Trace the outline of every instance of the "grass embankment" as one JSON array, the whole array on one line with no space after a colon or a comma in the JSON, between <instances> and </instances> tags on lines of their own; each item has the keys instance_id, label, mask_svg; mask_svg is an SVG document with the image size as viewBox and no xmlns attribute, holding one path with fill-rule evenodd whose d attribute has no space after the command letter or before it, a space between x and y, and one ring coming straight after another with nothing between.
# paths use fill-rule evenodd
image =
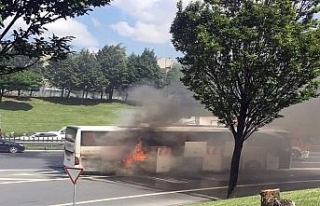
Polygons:
<instances>
[{"instance_id":1,"label":"grass embankment","mask_svg":"<svg viewBox=\"0 0 320 206\"><path fill-rule=\"evenodd\" d=\"M0 126L3 132L7 134L13 131L17 135L39 131L43 131L58 130L67 125L108 125L116 123L123 114L122 110L134 108L133 107L120 103L110 103L91 100L87 100L82 105L80 100L74 99L65 100L67 99L48 98L44 99L30 98L17 99L13 98L4 98L0 106Z\"/></svg>"},{"instance_id":2,"label":"grass embankment","mask_svg":"<svg viewBox=\"0 0 320 206\"><path fill-rule=\"evenodd\" d=\"M289 199L294 201L296 204L296 206L319 206L320 204L320 189L310 189L306 190L302 190L289 192L281 192L281 198ZM191 206L256 206L260 205L260 197L258 194L257 196L253 196L240 198L236 198L225 200L221 200L217 201L194 204L188 205Z\"/></svg>"}]
</instances>

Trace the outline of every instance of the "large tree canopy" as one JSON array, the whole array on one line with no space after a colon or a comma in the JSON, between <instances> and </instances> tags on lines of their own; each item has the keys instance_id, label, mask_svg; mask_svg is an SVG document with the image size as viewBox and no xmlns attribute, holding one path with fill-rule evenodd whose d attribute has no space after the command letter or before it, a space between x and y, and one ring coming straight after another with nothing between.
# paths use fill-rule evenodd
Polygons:
<instances>
[{"instance_id":1,"label":"large tree canopy","mask_svg":"<svg viewBox=\"0 0 320 206\"><path fill-rule=\"evenodd\" d=\"M45 26L60 19L64 19L68 17L72 18L77 16L84 15L94 7L99 7L109 4L111 0L67 0L69 1L53 0L2 0L0 6L0 62L19 56L29 57L30 61L27 65L19 66L8 64L0 63L0 74L11 73L28 68L44 57L49 57L53 59L57 59L66 57L70 50L68 43L74 37L58 37L54 35L51 38L47 39L43 37L43 33L47 30ZM25 24L22 28L18 22L22 19Z\"/></svg>"},{"instance_id":2,"label":"large tree canopy","mask_svg":"<svg viewBox=\"0 0 320 206\"><path fill-rule=\"evenodd\" d=\"M172 41L175 48L184 55L178 59L183 66L184 77L182 81L189 89L195 92L195 98L203 103L206 107L210 111L229 127L234 137L235 145L231 165L228 197L232 194L237 183L240 157L244 141L259 128L269 123L279 116L280 110L293 104L299 103L315 96L318 84L314 78L319 77L320 61L320 33L318 25L319 21L312 16L319 11L319 1L312 0L226 0L222 1L210 0L192 2L184 9L181 0L178 4L178 11L171 27Z\"/></svg>"},{"instance_id":3,"label":"large tree canopy","mask_svg":"<svg viewBox=\"0 0 320 206\"><path fill-rule=\"evenodd\" d=\"M109 100L111 101L113 97L114 91L115 89L119 89L123 84L126 84L127 79L128 75L128 71L126 61L126 55L125 48L120 44L117 45L105 46L101 49L98 52L97 57L98 63L99 61L101 71L105 77L107 83L106 87L106 91L109 95Z\"/></svg>"}]
</instances>

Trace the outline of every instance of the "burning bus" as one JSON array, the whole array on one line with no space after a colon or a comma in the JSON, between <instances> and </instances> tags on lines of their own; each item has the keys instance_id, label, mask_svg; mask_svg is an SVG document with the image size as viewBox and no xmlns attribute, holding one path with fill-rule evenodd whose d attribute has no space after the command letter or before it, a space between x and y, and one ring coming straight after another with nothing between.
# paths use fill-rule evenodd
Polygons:
<instances>
[{"instance_id":1,"label":"burning bus","mask_svg":"<svg viewBox=\"0 0 320 206\"><path fill-rule=\"evenodd\" d=\"M215 126L175 125L155 127L143 126L136 127L110 126L67 126L64 149L64 166L69 167L81 167L86 172L113 173L128 174L138 172L156 173L171 172L200 172L204 171L219 172L225 171L229 169L234 144L232 134L227 128ZM240 169L245 170L273 170L290 167L291 146L288 135L285 131L261 129L252 135L245 143L240 163Z\"/></svg>"}]
</instances>

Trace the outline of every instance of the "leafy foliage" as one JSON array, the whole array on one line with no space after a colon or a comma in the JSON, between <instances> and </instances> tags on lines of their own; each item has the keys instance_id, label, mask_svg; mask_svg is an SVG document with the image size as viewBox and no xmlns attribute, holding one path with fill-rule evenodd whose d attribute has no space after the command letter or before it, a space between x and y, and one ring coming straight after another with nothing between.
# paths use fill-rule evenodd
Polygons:
<instances>
[{"instance_id":1,"label":"leafy foliage","mask_svg":"<svg viewBox=\"0 0 320 206\"><path fill-rule=\"evenodd\" d=\"M113 93L115 89L119 89L125 83L128 76L128 74L126 62L126 55L125 48L119 44L115 46L114 45L108 46L103 47L98 53L97 56L98 61L100 64L101 70L104 76L107 81L106 91L109 95L109 100L112 100Z\"/></svg>"},{"instance_id":2,"label":"leafy foliage","mask_svg":"<svg viewBox=\"0 0 320 206\"><path fill-rule=\"evenodd\" d=\"M157 58L153 50L145 49L141 55L131 54L127 59L128 70L129 76L128 81L129 79L129 84L133 85L142 84L147 84L155 86L160 86L159 83L161 79L160 67L158 66L157 62Z\"/></svg>"},{"instance_id":3,"label":"leafy foliage","mask_svg":"<svg viewBox=\"0 0 320 206\"><path fill-rule=\"evenodd\" d=\"M0 74L4 74L11 73L29 68L41 59L49 56L52 59L56 59L65 58L70 51L69 42L74 38L70 36L64 37L58 37L54 35L51 38L45 39L42 34L47 30L45 26L60 19L70 18L86 14L94 7L99 7L110 4L110 0L70 0L66 1L54 0L18 0L14 1L8 0L1 1L0 12L1 19L0 24L0 61L8 60L18 56L23 56L33 60L26 65L21 66L17 66L10 64L0 64ZM24 20L25 26L23 27L16 28L20 20Z\"/></svg>"},{"instance_id":4,"label":"leafy foliage","mask_svg":"<svg viewBox=\"0 0 320 206\"><path fill-rule=\"evenodd\" d=\"M103 75L96 57L87 50L83 50L78 54L76 56L76 64L74 74L77 80L77 88L83 90L83 96L90 91L94 91L98 88L100 88L104 86L105 82L105 78L101 78Z\"/></svg>"},{"instance_id":5,"label":"leafy foliage","mask_svg":"<svg viewBox=\"0 0 320 206\"><path fill-rule=\"evenodd\" d=\"M181 69L182 69L180 64L174 64L171 69L167 72L165 79L165 84L168 85L172 84L173 83L178 83L182 82L180 80L183 76L182 71L181 73Z\"/></svg>"},{"instance_id":6,"label":"leafy foliage","mask_svg":"<svg viewBox=\"0 0 320 206\"><path fill-rule=\"evenodd\" d=\"M70 91L76 88L77 87L76 58L74 54L69 54L66 59L55 61L48 61L48 65L45 66L43 70L44 76L48 79L49 79L51 85L60 88L64 91L64 89L68 89Z\"/></svg>"},{"instance_id":7,"label":"leafy foliage","mask_svg":"<svg viewBox=\"0 0 320 206\"><path fill-rule=\"evenodd\" d=\"M236 185L240 159L243 143L257 129L269 123L279 116L279 112L284 108L316 96L318 82L314 79L319 76L320 66L319 58L320 54L319 21L313 18L314 13L318 12L319 6L319 1L292 0L263 0L259 1L245 0L232 1L228 0L220 1L209 0L202 2L198 1L191 3L184 9L181 0L178 4L178 11L171 28L173 36L173 44L177 50L182 52L183 56L179 60L184 66L182 71L184 75L182 81L189 89L195 92L195 98L203 103L206 107L210 111L229 127L235 139L235 148L232 159L228 196L230 195Z\"/></svg>"}]
</instances>

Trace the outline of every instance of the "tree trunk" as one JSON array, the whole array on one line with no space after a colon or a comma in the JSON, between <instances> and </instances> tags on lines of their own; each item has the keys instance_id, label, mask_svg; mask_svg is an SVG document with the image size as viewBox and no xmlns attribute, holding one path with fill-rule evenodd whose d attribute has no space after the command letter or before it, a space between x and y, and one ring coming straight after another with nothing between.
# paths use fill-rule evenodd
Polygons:
<instances>
[{"instance_id":1,"label":"tree trunk","mask_svg":"<svg viewBox=\"0 0 320 206\"><path fill-rule=\"evenodd\" d=\"M72 89L69 89L67 94L67 98L70 98L71 90Z\"/></svg>"},{"instance_id":2,"label":"tree trunk","mask_svg":"<svg viewBox=\"0 0 320 206\"><path fill-rule=\"evenodd\" d=\"M113 97L113 91L114 91L112 87L109 91L109 96L108 100L111 101L112 101Z\"/></svg>"},{"instance_id":3,"label":"tree trunk","mask_svg":"<svg viewBox=\"0 0 320 206\"><path fill-rule=\"evenodd\" d=\"M129 95L128 92L125 92L125 98L124 102L127 102L128 96Z\"/></svg>"},{"instance_id":4,"label":"tree trunk","mask_svg":"<svg viewBox=\"0 0 320 206\"><path fill-rule=\"evenodd\" d=\"M64 86L61 90L61 92L60 97L63 98L64 96Z\"/></svg>"},{"instance_id":5,"label":"tree trunk","mask_svg":"<svg viewBox=\"0 0 320 206\"><path fill-rule=\"evenodd\" d=\"M84 104L84 98L85 94L86 90L85 92L86 89L84 88L82 93L81 104Z\"/></svg>"},{"instance_id":6,"label":"tree trunk","mask_svg":"<svg viewBox=\"0 0 320 206\"><path fill-rule=\"evenodd\" d=\"M4 94L4 90L5 89L1 88L0 93L0 103L2 102L3 94Z\"/></svg>"},{"instance_id":7,"label":"tree trunk","mask_svg":"<svg viewBox=\"0 0 320 206\"><path fill-rule=\"evenodd\" d=\"M32 97L33 91L31 88L29 96Z\"/></svg>"},{"instance_id":8,"label":"tree trunk","mask_svg":"<svg viewBox=\"0 0 320 206\"><path fill-rule=\"evenodd\" d=\"M18 89L18 96L19 98L21 94L21 90L19 89Z\"/></svg>"},{"instance_id":9,"label":"tree trunk","mask_svg":"<svg viewBox=\"0 0 320 206\"><path fill-rule=\"evenodd\" d=\"M84 88L82 94L82 98L83 100L85 96L85 92L86 92Z\"/></svg>"},{"instance_id":10,"label":"tree trunk","mask_svg":"<svg viewBox=\"0 0 320 206\"><path fill-rule=\"evenodd\" d=\"M240 161L243 145L243 141L239 140L236 140L232 157L231 164L229 180L229 184L228 189L227 198L231 197L237 184L239 171Z\"/></svg>"},{"instance_id":11,"label":"tree trunk","mask_svg":"<svg viewBox=\"0 0 320 206\"><path fill-rule=\"evenodd\" d=\"M103 98L103 94L104 92L102 88L101 91L100 97L101 101Z\"/></svg>"}]
</instances>

